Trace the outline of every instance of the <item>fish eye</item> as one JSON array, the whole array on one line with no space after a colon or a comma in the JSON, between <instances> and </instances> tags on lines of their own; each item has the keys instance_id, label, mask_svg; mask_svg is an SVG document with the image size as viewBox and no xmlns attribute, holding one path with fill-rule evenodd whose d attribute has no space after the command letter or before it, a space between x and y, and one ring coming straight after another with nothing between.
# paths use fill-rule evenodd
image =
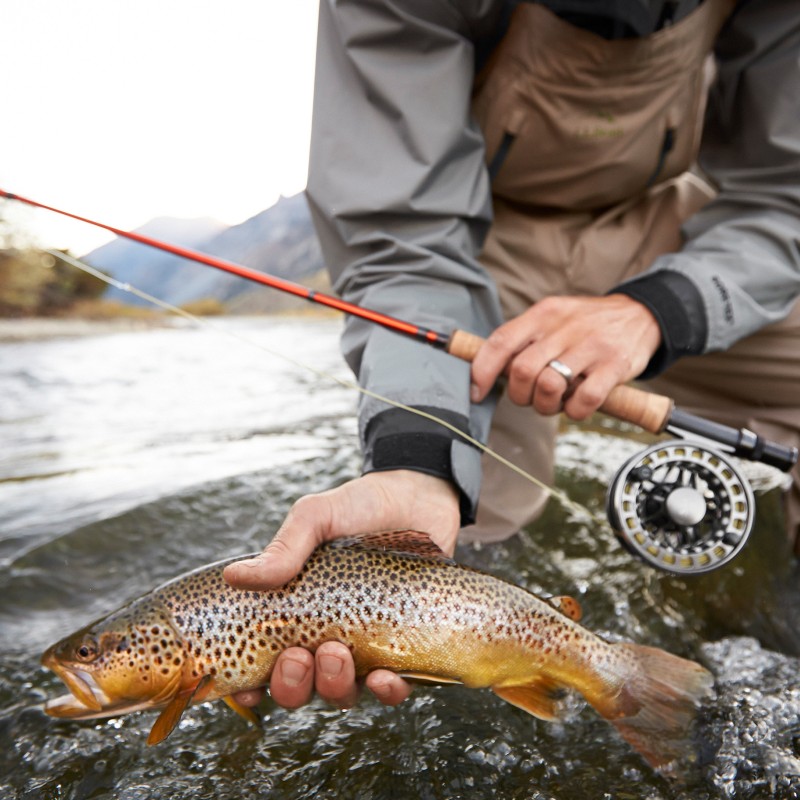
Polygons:
<instances>
[{"instance_id":1,"label":"fish eye","mask_svg":"<svg viewBox=\"0 0 800 800\"><path fill-rule=\"evenodd\" d=\"M86 637L76 649L76 656L80 661L87 662L93 661L98 656L98 648L97 641L92 637Z\"/></svg>"}]
</instances>

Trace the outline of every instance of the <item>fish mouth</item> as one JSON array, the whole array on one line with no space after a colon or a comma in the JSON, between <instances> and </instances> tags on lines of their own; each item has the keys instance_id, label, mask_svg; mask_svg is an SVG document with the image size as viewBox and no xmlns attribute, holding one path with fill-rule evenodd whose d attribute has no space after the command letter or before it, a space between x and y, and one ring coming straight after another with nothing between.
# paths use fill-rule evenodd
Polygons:
<instances>
[{"instance_id":1,"label":"fish mouth","mask_svg":"<svg viewBox=\"0 0 800 800\"><path fill-rule=\"evenodd\" d=\"M60 718L85 719L112 715L118 711L118 705L113 702L98 685L90 673L79 668L61 663L52 653L46 653L42 660L42 665L51 670L64 682L70 693L49 700L45 703L44 710L48 715Z\"/></svg>"},{"instance_id":2,"label":"fish mouth","mask_svg":"<svg viewBox=\"0 0 800 800\"><path fill-rule=\"evenodd\" d=\"M55 718L80 720L110 717L129 713L135 711L158 707L151 701L129 700L125 699L114 701L100 688L91 674L77 667L66 665L57 661L53 655L47 653L42 660L43 665L55 673L66 685L71 692L46 701L44 708L45 713Z\"/></svg>"},{"instance_id":3,"label":"fish mouth","mask_svg":"<svg viewBox=\"0 0 800 800\"><path fill-rule=\"evenodd\" d=\"M71 693L47 701L45 705L45 711L52 716L61 717L81 717L100 713L112 703L90 674L82 670L55 663L45 663L44 665L53 671L64 683Z\"/></svg>"}]
</instances>

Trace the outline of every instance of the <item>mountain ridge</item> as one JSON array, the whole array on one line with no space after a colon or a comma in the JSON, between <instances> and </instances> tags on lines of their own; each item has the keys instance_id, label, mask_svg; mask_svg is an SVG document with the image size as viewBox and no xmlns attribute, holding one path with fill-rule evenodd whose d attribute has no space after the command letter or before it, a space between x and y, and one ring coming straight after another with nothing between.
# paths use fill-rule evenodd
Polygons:
<instances>
[{"instance_id":1,"label":"mountain ridge","mask_svg":"<svg viewBox=\"0 0 800 800\"><path fill-rule=\"evenodd\" d=\"M188 219L161 217L149 221L134 232L207 254L269 274L298 282L314 276L316 285L320 284L319 274L325 267L304 194L282 197L271 207L236 225L229 226L207 217ZM257 288L252 282L121 237L86 254L82 259L97 269L113 274L113 278L175 305L183 305L200 299L213 298L234 308L247 308L250 313L267 312L286 308L286 303L262 291L247 302L231 303L235 299L255 293ZM146 302L112 286L106 294L105 298L138 305Z\"/></svg>"}]
</instances>

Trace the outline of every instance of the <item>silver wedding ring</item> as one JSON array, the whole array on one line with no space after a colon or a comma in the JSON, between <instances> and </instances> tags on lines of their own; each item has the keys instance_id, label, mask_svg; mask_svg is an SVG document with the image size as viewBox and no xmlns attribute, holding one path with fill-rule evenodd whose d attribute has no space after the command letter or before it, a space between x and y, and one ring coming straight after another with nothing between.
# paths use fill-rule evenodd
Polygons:
<instances>
[{"instance_id":1,"label":"silver wedding ring","mask_svg":"<svg viewBox=\"0 0 800 800\"><path fill-rule=\"evenodd\" d=\"M567 382L567 384L571 384L575 376L571 368L562 362L556 359L552 359L548 364L548 366L560 374Z\"/></svg>"}]
</instances>

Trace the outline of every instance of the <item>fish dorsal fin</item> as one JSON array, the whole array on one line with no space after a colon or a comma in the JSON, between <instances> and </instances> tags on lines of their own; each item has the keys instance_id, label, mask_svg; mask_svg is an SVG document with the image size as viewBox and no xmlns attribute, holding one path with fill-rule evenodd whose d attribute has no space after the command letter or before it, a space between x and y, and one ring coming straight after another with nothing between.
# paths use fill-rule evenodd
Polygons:
<instances>
[{"instance_id":1,"label":"fish dorsal fin","mask_svg":"<svg viewBox=\"0 0 800 800\"><path fill-rule=\"evenodd\" d=\"M195 696L205 696L210 689L211 675L204 675L193 687L176 693L160 714L153 726L147 740L148 746L157 744L167 738L177 725L186 709L191 703Z\"/></svg>"},{"instance_id":2,"label":"fish dorsal fin","mask_svg":"<svg viewBox=\"0 0 800 800\"><path fill-rule=\"evenodd\" d=\"M548 599L548 601L553 607L572 620L576 622L580 621L583 615L582 608L579 602L571 596L556 596Z\"/></svg>"},{"instance_id":3,"label":"fish dorsal fin","mask_svg":"<svg viewBox=\"0 0 800 800\"><path fill-rule=\"evenodd\" d=\"M538 678L527 684L519 685L492 687L492 691L504 700L543 720L551 721L560 719L561 715L559 708L565 696L565 691L562 685L548 678Z\"/></svg>"},{"instance_id":4,"label":"fish dorsal fin","mask_svg":"<svg viewBox=\"0 0 800 800\"><path fill-rule=\"evenodd\" d=\"M370 550L375 550L433 558L449 562L453 561L433 541L428 533L420 531L408 530L395 530L363 534L339 539L331 543L332 547L355 548Z\"/></svg>"}]
</instances>

